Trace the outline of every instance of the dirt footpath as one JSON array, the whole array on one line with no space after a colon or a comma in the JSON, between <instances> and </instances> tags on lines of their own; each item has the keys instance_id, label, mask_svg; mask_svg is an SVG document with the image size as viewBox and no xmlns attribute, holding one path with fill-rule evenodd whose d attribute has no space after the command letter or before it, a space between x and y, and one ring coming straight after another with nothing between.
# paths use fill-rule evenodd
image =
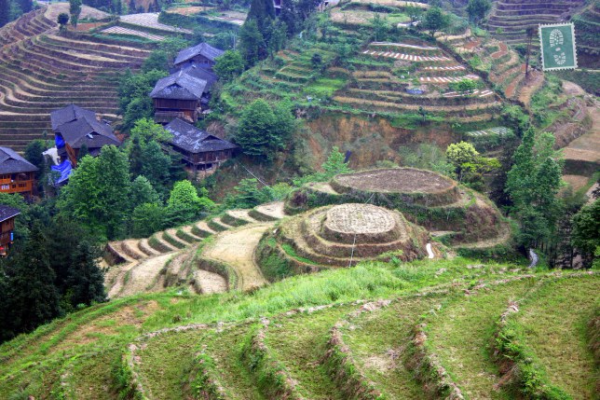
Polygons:
<instances>
[{"instance_id":1,"label":"dirt footpath","mask_svg":"<svg viewBox=\"0 0 600 400\"><path fill-rule=\"evenodd\" d=\"M226 263L236 270L239 276L242 290L247 290L268 284L254 260L254 253L263 234L269 229L273 229L274 223L260 223L248 225L234 230L224 232L215 237L214 241L203 253L203 257Z\"/></svg>"},{"instance_id":2,"label":"dirt footpath","mask_svg":"<svg viewBox=\"0 0 600 400\"><path fill-rule=\"evenodd\" d=\"M129 273L128 279L124 282L120 291L116 291L117 285L109 292L109 297L113 298L129 296L139 293L146 292L147 288L153 284L154 280L158 277L160 272L170 258L174 257L174 253L167 253L160 256L151 258L143 261L132 269Z\"/></svg>"}]
</instances>

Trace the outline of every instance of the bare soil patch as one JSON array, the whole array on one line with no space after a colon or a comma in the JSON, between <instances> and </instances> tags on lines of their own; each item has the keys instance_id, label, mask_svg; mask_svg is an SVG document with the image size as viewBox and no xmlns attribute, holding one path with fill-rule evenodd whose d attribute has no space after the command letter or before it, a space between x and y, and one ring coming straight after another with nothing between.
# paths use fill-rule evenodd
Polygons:
<instances>
[{"instance_id":1,"label":"bare soil patch","mask_svg":"<svg viewBox=\"0 0 600 400\"><path fill-rule=\"evenodd\" d=\"M393 229L395 225L395 221L392 214L383 208L367 204L344 204L331 208L327 213L327 218L325 222L326 228L334 232L360 234L370 234L387 232Z\"/></svg>"},{"instance_id":2,"label":"bare soil patch","mask_svg":"<svg viewBox=\"0 0 600 400\"><path fill-rule=\"evenodd\" d=\"M213 9L213 7L195 6L189 6L185 7L174 7L169 9L167 13L174 13L182 15L193 15L201 12L206 11Z\"/></svg>"},{"instance_id":3,"label":"bare soil patch","mask_svg":"<svg viewBox=\"0 0 600 400\"><path fill-rule=\"evenodd\" d=\"M406 168L399 168L395 169L390 169L376 170L344 175L340 175L336 177L336 181L343 186L364 191L377 192L411 193L418 192L437 192L451 189L453 185L452 181L442 176L432 172L421 170Z\"/></svg>"},{"instance_id":4,"label":"bare soil patch","mask_svg":"<svg viewBox=\"0 0 600 400\"><path fill-rule=\"evenodd\" d=\"M247 225L241 228L235 230L223 232L216 237L214 243L204 250L203 257L226 263L236 270L239 276L242 289L248 290L262 286L267 283L259 267L255 261L254 253L264 232L272 228L274 223L262 223L258 224Z\"/></svg>"},{"instance_id":5,"label":"bare soil patch","mask_svg":"<svg viewBox=\"0 0 600 400\"><path fill-rule=\"evenodd\" d=\"M202 294L222 293L227 291L228 287L227 282L223 277L215 273L199 269L199 270L194 271L195 286L200 290Z\"/></svg>"},{"instance_id":6,"label":"bare soil patch","mask_svg":"<svg viewBox=\"0 0 600 400\"><path fill-rule=\"evenodd\" d=\"M173 257L173 254L168 253L163 255L145 260L135 267L129 272L129 277L124 282L122 290L118 293L110 293L112 298L129 296L139 293L146 292L147 287L151 286L162 269L171 257Z\"/></svg>"},{"instance_id":7,"label":"bare soil patch","mask_svg":"<svg viewBox=\"0 0 600 400\"><path fill-rule=\"evenodd\" d=\"M110 14L88 6L84 5L83 4L81 13L79 17L80 20L88 19L91 20L101 20L109 18ZM68 1L63 3L57 3L49 5L45 13L46 18L52 21L56 21L57 18L60 13L69 13L69 5Z\"/></svg>"}]
</instances>

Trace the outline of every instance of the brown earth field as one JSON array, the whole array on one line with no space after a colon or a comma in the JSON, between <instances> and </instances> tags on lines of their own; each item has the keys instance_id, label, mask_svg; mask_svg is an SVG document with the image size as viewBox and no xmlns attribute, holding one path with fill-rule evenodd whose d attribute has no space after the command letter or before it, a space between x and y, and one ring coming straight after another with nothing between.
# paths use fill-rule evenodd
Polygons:
<instances>
[{"instance_id":1,"label":"brown earth field","mask_svg":"<svg viewBox=\"0 0 600 400\"><path fill-rule=\"evenodd\" d=\"M453 187L451 182L442 176L428 171L412 169L390 169L388 170L377 170L339 176L335 179L342 185L363 191L380 191L406 193L417 192L436 192Z\"/></svg>"}]
</instances>

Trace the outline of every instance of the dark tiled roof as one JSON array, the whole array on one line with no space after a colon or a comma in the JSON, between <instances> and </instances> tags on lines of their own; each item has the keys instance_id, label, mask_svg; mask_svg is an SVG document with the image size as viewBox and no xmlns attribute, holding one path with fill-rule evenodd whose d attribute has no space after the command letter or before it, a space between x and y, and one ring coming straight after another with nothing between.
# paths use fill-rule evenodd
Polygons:
<instances>
[{"instance_id":1,"label":"dark tiled roof","mask_svg":"<svg viewBox=\"0 0 600 400\"><path fill-rule=\"evenodd\" d=\"M177 118L165 126L165 129L173 134L173 138L170 143L175 147L182 149L191 153L197 153L219 151L238 148L237 146L225 140L219 138L199 129L192 125L185 122L178 118Z\"/></svg>"},{"instance_id":2,"label":"dark tiled roof","mask_svg":"<svg viewBox=\"0 0 600 400\"><path fill-rule=\"evenodd\" d=\"M3 174L16 173L29 172L33 172L38 171L38 168L29 162L24 158L15 152L11 149L6 147L0 147L0 173Z\"/></svg>"},{"instance_id":3,"label":"dark tiled roof","mask_svg":"<svg viewBox=\"0 0 600 400\"><path fill-rule=\"evenodd\" d=\"M3 222L20 214L20 212L18 209L5 205L0 204L0 222Z\"/></svg>"},{"instance_id":4,"label":"dark tiled roof","mask_svg":"<svg viewBox=\"0 0 600 400\"><path fill-rule=\"evenodd\" d=\"M99 122L95 118L90 118L86 116L60 126L57 131L70 146L76 149L81 148L84 142L89 149L98 148L107 145L114 145L119 146L120 142L114 135L111 127L103 123Z\"/></svg>"},{"instance_id":5,"label":"dark tiled roof","mask_svg":"<svg viewBox=\"0 0 600 400\"><path fill-rule=\"evenodd\" d=\"M205 91L209 91L214 83L218 80L218 76L213 72L194 65L188 66L181 69L184 73L192 76L199 79L207 82L206 85Z\"/></svg>"},{"instance_id":6,"label":"dark tiled roof","mask_svg":"<svg viewBox=\"0 0 600 400\"><path fill-rule=\"evenodd\" d=\"M207 85L207 81L195 77L182 70L168 76L159 80L150 94L150 97L155 98L186 100L199 100L202 96Z\"/></svg>"},{"instance_id":7,"label":"dark tiled roof","mask_svg":"<svg viewBox=\"0 0 600 400\"><path fill-rule=\"evenodd\" d=\"M51 120L51 125L53 130L56 130L59 126L85 116L92 119L96 118L95 112L85 109L72 104L60 109L50 112Z\"/></svg>"},{"instance_id":8,"label":"dark tiled roof","mask_svg":"<svg viewBox=\"0 0 600 400\"><path fill-rule=\"evenodd\" d=\"M198 45L181 50L178 54L174 63L176 65L186 61L196 56L197 55L201 55L212 61L213 61L225 52L212 46L207 43L200 43Z\"/></svg>"}]
</instances>

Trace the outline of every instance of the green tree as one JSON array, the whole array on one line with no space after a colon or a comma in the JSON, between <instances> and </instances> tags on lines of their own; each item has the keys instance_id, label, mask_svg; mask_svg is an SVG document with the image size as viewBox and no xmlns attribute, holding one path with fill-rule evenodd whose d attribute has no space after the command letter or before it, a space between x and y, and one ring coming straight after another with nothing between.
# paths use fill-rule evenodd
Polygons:
<instances>
[{"instance_id":1,"label":"green tree","mask_svg":"<svg viewBox=\"0 0 600 400\"><path fill-rule=\"evenodd\" d=\"M273 160L276 151L281 150L284 146L284 141L285 135L290 132L282 131L278 125L279 116L276 117L270 105L265 101L261 99L257 99L245 108L240 119L238 128L235 137L236 142L242 147L244 153L249 155L263 158L269 161Z\"/></svg>"},{"instance_id":2,"label":"green tree","mask_svg":"<svg viewBox=\"0 0 600 400\"><path fill-rule=\"evenodd\" d=\"M141 73L147 73L151 71L168 71L170 64L166 51L162 50L156 50L151 52L149 57L145 59L142 65Z\"/></svg>"},{"instance_id":3,"label":"green tree","mask_svg":"<svg viewBox=\"0 0 600 400\"><path fill-rule=\"evenodd\" d=\"M484 18L491 8L491 2L488 0L469 0L466 10L471 20L478 26L480 21Z\"/></svg>"},{"instance_id":4,"label":"green tree","mask_svg":"<svg viewBox=\"0 0 600 400\"><path fill-rule=\"evenodd\" d=\"M88 306L100 302L106 301L106 297L104 285L104 275L102 271L98 266L96 261L100 255L98 248L88 241L83 241L74 249L73 262L70 266L66 284L68 288L66 297L70 304L75 308L83 304Z\"/></svg>"},{"instance_id":5,"label":"green tree","mask_svg":"<svg viewBox=\"0 0 600 400\"><path fill-rule=\"evenodd\" d=\"M593 203L585 206L573 217L572 243L574 247L581 251L585 259L588 263L592 260L594 256L600 256L600 254L596 254L600 248L600 199L596 199Z\"/></svg>"},{"instance_id":6,"label":"green tree","mask_svg":"<svg viewBox=\"0 0 600 400\"><path fill-rule=\"evenodd\" d=\"M125 227L123 222L130 207L128 199L130 189L129 164L125 155L114 146L104 146L98 158L86 157L82 159L77 169L72 174L67 185L60 194L58 205L59 209L81 222L92 231L109 239L113 239L123 234Z\"/></svg>"},{"instance_id":7,"label":"green tree","mask_svg":"<svg viewBox=\"0 0 600 400\"><path fill-rule=\"evenodd\" d=\"M255 21L258 29L263 36L266 36L275 17L275 11L273 1L269 0L251 0L250 9L247 17L247 21Z\"/></svg>"},{"instance_id":8,"label":"green tree","mask_svg":"<svg viewBox=\"0 0 600 400\"><path fill-rule=\"evenodd\" d=\"M55 275L49 263L52 255L48 252L47 239L39 225L34 225L31 230L31 235L25 247L10 263L10 267L4 270L8 275L9 319L12 323L8 333L13 335L23 332L28 332L58 316L60 312L58 291L54 285Z\"/></svg>"},{"instance_id":9,"label":"green tree","mask_svg":"<svg viewBox=\"0 0 600 400\"><path fill-rule=\"evenodd\" d=\"M80 0L69 0L69 5L70 5L69 9L71 24L75 27L77 27L78 22L80 14L81 14L82 6L82 1Z\"/></svg>"},{"instance_id":10,"label":"green tree","mask_svg":"<svg viewBox=\"0 0 600 400\"><path fill-rule=\"evenodd\" d=\"M222 55L216 59L216 62L213 68L217 74L222 80L227 81L231 80L242 73L244 69L244 60L241 55L238 51L228 50Z\"/></svg>"},{"instance_id":11,"label":"green tree","mask_svg":"<svg viewBox=\"0 0 600 400\"><path fill-rule=\"evenodd\" d=\"M134 124L134 126L131 130L131 137L139 139L142 146L143 146L151 141L164 142L169 142L174 137L171 133L164 129L162 125L155 123L152 119L148 118L142 118L137 120Z\"/></svg>"},{"instance_id":12,"label":"green tree","mask_svg":"<svg viewBox=\"0 0 600 400\"><path fill-rule=\"evenodd\" d=\"M199 197L197 192L193 185L188 180L184 180L175 183L168 200L167 211L170 225L176 225L193 221L199 219L202 212L208 211L214 207L214 203L206 197Z\"/></svg>"},{"instance_id":13,"label":"green tree","mask_svg":"<svg viewBox=\"0 0 600 400\"><path fill-rule=\"evenodd\" d=\"M129 200L132 208L133 209L139 206L147 203L154 204L160 204L160 198L158 194L154 189L152 185L148 179L141 175L135 178L131 185L130 196Z\"/></svg>"},{"instance_id":14,"label":"green tree","mask_svg":"<svg viewBox=\"0 0 600 400\"><path fill-rule=\"evenodd\" d=\"M370 27L373 33L373 37L375 41L385 41L387 37L388 33L388 23L387 18L383 17L382 18L379 14L375 14L375 15L369 22Z\"/></svg>"},{"instance_id":15,"label":"green tree","mask_svg":"<svg viewBox=\"0 0 600 400\"><path fill-rule=\"evenodd\" d=\"M39 168L37 175L38 178L44 170L46 166L44 157L42 153L46 150L46 145L44 141L40 139L35 139L27 144L24 155L27 160L38 168Z\"/></svg>"},{"instance_id":16,"label":"green tree","mask_svg":"<svg viewBox=\"0 0 600 400\"><path fill-rule=\"evenodd\" d=\"M557 195L561 185L561 164L560 153L554 151L554 136L547 133L542 134L537 137L531 128L525 132L521 145L517 149L514 156L514 164L507 176L506 191L513 203L512 213L519 221L521 226L520 241L524 246L534 246L550 242L562 207Z\"/></svg>"},{"instance_id":17,"label":"green tree","mask_svg":"<svg viewBox=\"0 0 600 400\"><path fill-rule=\"evenodd\" d=\"M65 13L60 13L57 17L57 22L60 26L60 30L64 30L69 20L69 14Z\"/></svg>"},{"instance_id":18,"label":"green tree","mask_svg":"<svg viewBox=\"0 0 600 400\"><path fill-rule=\"evenodd\" d=\"M157 81L167 75L167 71L158 70L154 70L144 73L134 74L128 69L119 81L119 111L123 116L122 130L127 131L131 130L139 119L144 118L151 118L153 114L153 107L151 98L148 95L152 90Z\"/></svg>"},{"instance_id":19,"label":"green tree","mask_svg":"<svg viewBox=\"0 0 600 400\"><path fill-rule=\"evenodd\" d=\"M460 182L464 182L469 186L477 190L484 190L484 179L483 175L492 171L492 170L500 168L500 164L498 160L494 158L488 158L482 157L470 143L462 141L447 147L446 156L448 160L454 167L454 171Z\"/></svg>"},{"instance_id":20,"label":"green tree","mask_svg":"<svg viewBox=\"0 0 600 400\"><path fill-rule=\"evenodd\" d=\"M261 33L255 20L247 20L240 30L239 37L239 50L245 64L246 68L250 68L256 64L261 57L265 48L263 35Z\"/></svg>"},{"instance_id":21,"label":"green tree","mask_svg":"<svg viewBox=\"0 0 600 400\"><path fill-rule=\"evenodd\" d=\"M265 186L261 189L258 188L258 180L253 178L251 179L242 179L236 187L234 188L235 194L228 196L225 202L229 208L252 208L260 204L266 203L273 200L273 194L270 187Z\"/></svg>"},{"instance_id":22,"label":"green tree","mask_svg":"<svg viewBox=\"0 0 600 400\"><path fill-rule=\"evenodd\" d=\"M155 190L165 199L172 184L172 175L171 170L173 163L173 161L170 156L164 153L158 143L154 141L151 141L143 147L142 152L140 174L147 178ZM176 167L180 170L183 170L180 162Z\"/></svg>"},{"instance_id":23,"label":"green tree","mask_svg":"<svg viewBox=\"0 0 600 400\"><path fill-rule=\"evenodd\" d=\"M449 19L447 15L438 7L432 7L427 10L424 15L423 20L420 26L424 29L429 31L432 37L437 32L446 28L449 24Z\"/></svg>"},{"instance_id":24,"label":"green tree","mask_svg":"<svg viewBox=\"0 0 600 400\"><path fill-rule=\"evenodd\" d=\"M166 209L160 205L155 203L146 203L136 207L133 212L132 217L133 226L132 233L134 237L148 237L156 232L161 230L165 227L166 215Z\"/></svg>"},{"instance_id":25,"label":"green tree","mask_svg":"<svg viewBox=\"0 0 600 400\"><path fill-rule=\"evenodd\" d=\"M334 146L329 154L327 160L323 163L322 168L325 175L325 179L330 179L339 174L348 173L352 171L349 167L345 160L345 155L341 152L340 152L338 147Z\"/></svg>"}]
</instances>

